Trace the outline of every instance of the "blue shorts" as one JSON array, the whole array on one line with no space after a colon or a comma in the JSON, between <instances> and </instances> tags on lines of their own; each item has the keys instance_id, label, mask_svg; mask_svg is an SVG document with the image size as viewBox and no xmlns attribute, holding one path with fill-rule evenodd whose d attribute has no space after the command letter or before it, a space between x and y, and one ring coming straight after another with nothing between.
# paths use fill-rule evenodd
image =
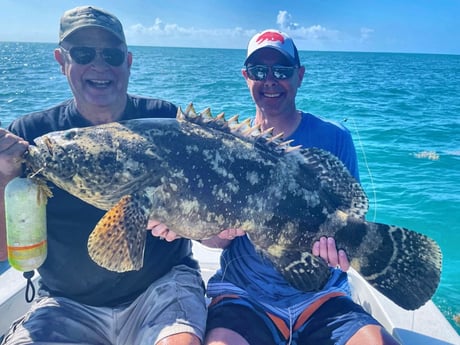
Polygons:
<instances>
[{"instance_id":1,"label":"blue shorts","mask_svg":"<svg viewBox=\"0 0 460 345\"><path fill-rule=\"evenodd\" d=\"M291 333L292 339L291 344L303 345L308 344L337 345L343 345L360 329L367 325L381 325L360 306L352 301L349 297L340 296L331 298L323 304L295 331ZM210 306L208 310L207 331L220 327L230 329L236 332L246 339L252 345L278 345L290 343L264 310L246 300L239 298L225 298Z\"/></svg>"},{"instance_id":2,"label":"blue shorts","mask_svg":"<svg viewBox=\"0 0 460 345\"><path fill-rule=\"evenodd\" d=\"M119 344L155 344L161 339L168 336L184 332L194 334L199 338L203 340L206 321L206 302L204 294L204 287L199 271L184 265L179 265L156 281L131 303L111 308L107 307L95 307L77 303L67 298L57 297L46 297L40 298L33 302L30 310L21 318L14 323L9 332L5 337L2 344L15 345L36 343L41 344L90 344L94 345Z\"/></svg>"}]
</instances>

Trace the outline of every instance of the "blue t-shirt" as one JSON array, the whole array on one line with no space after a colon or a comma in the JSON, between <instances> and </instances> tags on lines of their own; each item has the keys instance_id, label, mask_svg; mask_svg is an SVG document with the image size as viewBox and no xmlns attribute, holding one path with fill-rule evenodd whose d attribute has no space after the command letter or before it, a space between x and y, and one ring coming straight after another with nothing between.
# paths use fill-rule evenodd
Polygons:
<instances>
[{"instance_id":1,"label":"blue t-shirt","mask_svg":"<svg viewBox=\"0 0 460 345\"><path fill-rule=\"evenodd\" d=\"M332 121L307 113L302 113L302 119L297 129L286 139L294 140L293 145L301 145L305 147L316 147L328 151L333 154L341 160L355 178L359 181L358 165L356 152L352 138L348 129L339 123Z\"/></svg>"},{"instance_id":2,"label":"blue t-shirt","mask_svg":"<svg viewBox=\"0 0 460 345\"><path fill-rule=\"evenodd\" d=\"M292 287L267 259L263 259L257 252L246 235L235 239L223 252L221 256L221 267L208 283L207 292L208 297L214 297L224 294L235 294L261 306L267 310L285 319L299 314L310 304L322 296L331 292L342 292L348 294L349 290L346 273L332 268L332 275L325 287L320 292L303 292ZM293 145L302 145L306 147L315 147L326 150L337 156L345 165L354 177L359 181L357 156L350 132L343 126L337 123L323 119L308 113L302 113L302 119L297 129L287 140L294 140Z\"/></svg>"}]
</instances>

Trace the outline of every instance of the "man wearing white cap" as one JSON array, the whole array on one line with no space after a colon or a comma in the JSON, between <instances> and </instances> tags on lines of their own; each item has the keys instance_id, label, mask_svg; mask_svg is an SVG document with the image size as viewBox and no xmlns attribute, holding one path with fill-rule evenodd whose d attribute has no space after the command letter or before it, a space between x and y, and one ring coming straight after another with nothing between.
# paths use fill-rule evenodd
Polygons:
<instances>
[{"instance_id":1,"label":"man wearing white cap","mask_svg":"<svg viewBox=\"0 0 460 345\"><path fill-rule=\"evenodd\" d=\"M87 244L89 234L105 212L87 204L52 185L53 197L48 200L47 217L48 257L39 270L41 278L38 295L27 314L13 325L3 340L3 345L33 344L105 344L142 345L165 344L199 345L204 336L206 309L203 285L197 262L192 258L191 241L184 239L168 242L148 234L144 255L144 264L140 270L120 273L109 271L95 264L88 255ZM60 21L59 47L55 49L55 57L72 90L73 97L49 109L18 118L6 130L0 129L0 211L3 211L3 190L8 181L22 173L21 157L33 139L48 132L143 117L176 117L177 107L173 104L162 100L126 94L133 56L127 49L122 25L116 17L104 10L91 6L81 6L65 12ZM150 228L161 228L166 225L152 222ZM4 219L0 219L0 235L4 230Z\"/></svg>"},{"instance_id":2,"label":"man wearing white cap","mask_svg":"<svg viewBox=\"0 0 460 345\"><path fill-rule=\"evenodd\" d=\"M331 277L323 289L317 292L302 292L289 285L270 263L259 256L247 236L239 229L228 229L212 239L202 242L207 246L225 248L221 257L221 269L208 282L207 293L212 300L208 313L206 345L240 345L303 344L327 345L398 344L383 327L350 298L346 270L350 267L345 252L336 250L334 238L321 238L312 248L313 254L324 258L331 267ZM283 133L286 140L294 140L293 145L322 148L336 155L346 165L353 176L359 181L357 158L350 132L341 125L296 109L295 97L304 77L305 67L301 65L298 51L292 39L285 33L275 30L266 30L255 35L248 44L247 55L242 72L256 107L254 122L261 125L262 130L274 127L274 134Z\"/></svg>"}]
</instances>

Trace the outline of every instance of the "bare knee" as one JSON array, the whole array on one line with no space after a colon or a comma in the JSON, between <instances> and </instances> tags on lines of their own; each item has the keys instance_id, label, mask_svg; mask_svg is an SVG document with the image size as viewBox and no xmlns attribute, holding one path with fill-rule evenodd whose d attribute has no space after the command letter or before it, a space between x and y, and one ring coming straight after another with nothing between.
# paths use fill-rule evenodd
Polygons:
<instances>
[{"instance_id":1,"label":"bare knee","mask_svg":"<svg viewBox=\"0 0 460 345\"><path fill-rule=\"evenodd\" d=\"M201 342L199 338L195 335L190 333L187 333L183 332L185 333L180 333L166 337L157 342L156 345L174 345L178 344L185 345L201 345Z\"/></svg>"},{"instance_id":2,"label":"bare knee","mask_svg":"<svg viewBox=\"0 0 460 345\"><path fill-rule=\"evenodd\" d=\"M225 328L218 327L213 329L208 332L205 338L204 345L249 345L249 343L239 334L232 330Z\"/></svg>"},{"instance_id":3,"label":"bare knee","mask_svg":"<svg viewBox=\"0 0 460 345\"><path fill-rule=\"evenodd\" d=\"M367 325L358 330L349 340L345 345L360 345L364 344L383 345L400 345L400 343L386 331L383 327L376 325Z\"/></svg>"}]
</instances>

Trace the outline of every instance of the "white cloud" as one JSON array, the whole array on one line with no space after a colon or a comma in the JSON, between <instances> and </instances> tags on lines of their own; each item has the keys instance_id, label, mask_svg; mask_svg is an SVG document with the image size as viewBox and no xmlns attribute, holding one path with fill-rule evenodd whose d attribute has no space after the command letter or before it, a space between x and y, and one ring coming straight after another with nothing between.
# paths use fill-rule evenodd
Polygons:
<instances>
[{"instance_id":1,"label":"white cloud","mask_svg":"<svg viewBox=\"0 0 460 345\"><path fill-rule=\"evenodd\" d=\"M277 17L277 24L280 30L285 32L291 36L295 41L299 49L314 50L363 50L367 44L371 42L374 29L363 27L356 33L340 31L336 29L326 27L320 24L305 26L293 20L291 14L283 10L279 10Z\"/></svg>"},{"instance_id":2,"label":"white cloud","mask_svg":"<svg viewBox=\"0 0 460 345\"><path fill-rule=\"evenodd\" d=\"M165 24L160 18L156 18L151 26L145 26L141 24L136 24L130 27L126 30L128 35L133 36L140 35L144 38L157 38L167 36L190 35L198 34L194 28L188 28L182 27L177 24Z\"/></svg>"},{"instance_id":3,"label":"white cloud","mask_svg":"<svg viewBox=\"0 0 460 345\"><path fill-rule=\"evenodd\" d=\"M339 39L340 33L336 30L329 29L323 26L318 24L306 27L292 21L292 16L286 11L280 10L277 17L277 23L281 30L292 36L293 38L298 39L310 41L335 40Z\"/></svg>"},{"instance_id":4,"label":"white cloud","mask_svg":"<svg viewBox=\"0 0 460 345\"><path fill-rule=\"evenodd\" d=\"M361 34L360 38L361 41L365 41L369 39L374 31L373 29L363 27L363 28L360 29Z\"/></svg>"},{"instance_id":5,"label":"white cloud","mask_svg":"<svg viewBox=\"0 0 460 345\"><path fill-rule=\"evenodd\" d=\"M240 27L217 29L202 29L191 26L188 27L177 24L164 23L160 18L156 18L151 26L147 26L140 24L135 24L125 29L128 43L131 44L174 46L191 47L244 48L249 38L257 31L253 30L246 30Z\"/></svg>"},{"instance_id":6,"label":"white cloud","mask_svg":"<svg viewBox=\"0 0 460 345\"><path fill-rule=\"evenodd\" d=\"M318 50L338 49L353 50L361 44L370 39L373 32L371 28L361 28L360 32L355 35L346 34L335 29L328 28L320 24L306 26L293 20L292 15L286 11L280 10L276 18L276 23L258 29L237 27L231 28L203 29L192 26L169 23L164 23L160 18L156 18L151 25L135 24L126 29L127 40L130 45L145 45L222 48L245 48L248 41L257 31L271 27L277 27L294 38L299 49Z\"/></svg>"},{"instance_id":7,"label":"white cloud","mask_svg":"<svg viewBox=\"0 0 460 345\"><path fill-rule=\"evenodd\" d=\"M282 31L293 30L295 30L299 28L299 24L292 21L292 16L286 11L279 11L278 15L277 16L277 21L276 21Z\"/></svg>"}]
</instances>

